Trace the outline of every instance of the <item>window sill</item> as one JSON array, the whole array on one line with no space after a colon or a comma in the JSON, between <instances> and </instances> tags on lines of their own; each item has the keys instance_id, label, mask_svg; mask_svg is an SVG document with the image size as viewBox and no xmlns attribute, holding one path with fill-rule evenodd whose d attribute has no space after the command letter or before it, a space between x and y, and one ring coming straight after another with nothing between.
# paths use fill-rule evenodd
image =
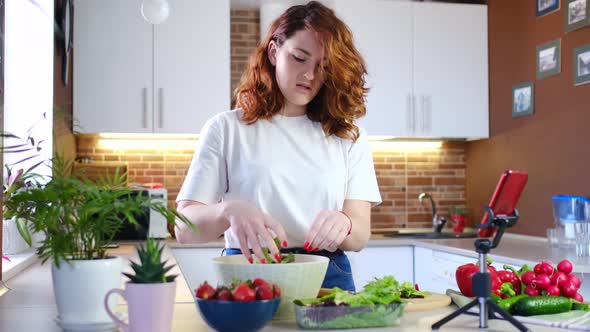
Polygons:
<instances>
[{"instance_id":1,"label":"window sill","mask_svg":"<svg viewBox=\"0 0 590 332\"><path fill-rule=\"evenodd\" d=\"M9 255L10 262L5 260L2 263L2 281L6 282L7 281L37 261L37 257L35 253L35 249L30 248L25 251L21 253L17 254Z\"/></svg>"}]
</instances>

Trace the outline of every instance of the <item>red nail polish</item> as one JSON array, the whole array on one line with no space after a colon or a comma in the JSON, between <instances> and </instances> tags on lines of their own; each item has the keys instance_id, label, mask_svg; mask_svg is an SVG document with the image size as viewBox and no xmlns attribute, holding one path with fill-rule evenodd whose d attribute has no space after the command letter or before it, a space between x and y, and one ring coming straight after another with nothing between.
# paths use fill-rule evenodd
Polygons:
<instances>
[{"instance_id":1,"label":"red nail polish","mask_svg":"<svg viewBox=\"0 0 590 332\"><path fill-rule=\"evenodd\" d=\"M276 261L280 263L281 261L281 256L279 254L275 254Z\"/></svg>"},{"instance_id":2,"label":"red nail polish","mask_svg":"<svg viewBox=\"0 0 590 332\"><path fill-rule=\"evenodd\" d=\"M307 253L311 252L311 250L310 246L309 246L305 248L306 252L309 252Z\"/></svg>"},{"instance_id":3,"label":"red nail polish","mask_svg":"<svg viewBox=\"0 0 590 332\"><path fill-rule=\"evenodd\" d=\"M313 251L319 251L319 248L314 248Z\"/></svg>"},{"instance_id":4,"label":"red nail polish","mask_svg":"<svg viewBox=\"0 0 590 332\"><path fill-rule=\"evenodd\" d=\"M251 257L249 258L248 259L249 263L252 264L253 264L253 258Z\"/></svg>"},{"instance_id":5,"label":"red nail polish","mask_svg":"<svg viewBox=\"0 0 590 332\"><path fill-rule=\"evenodd\" d=\"M310 246L310 243L309 242L305 242L303 246L305 250L306 249Z\"/></svg>"},{"instance_id":6,"label":"red nail polish","mask_svg":"<svg viewBox=\"0 0 590 332\"><path fill-rule=\"evenodd\" d=\"M266 264L266 259L261 259L261 263L264 264Z\"/></svg>"},{"instance_id":7,"label":"red nail polish","mask_svg":"<svg viewBox=\"0 0 590 332\"><path fill-rule=\"evenodd\" d=\"M285 239L285 241L283 241L283 247L288 247L288 243Z\"/></svg>"}]
</instances>

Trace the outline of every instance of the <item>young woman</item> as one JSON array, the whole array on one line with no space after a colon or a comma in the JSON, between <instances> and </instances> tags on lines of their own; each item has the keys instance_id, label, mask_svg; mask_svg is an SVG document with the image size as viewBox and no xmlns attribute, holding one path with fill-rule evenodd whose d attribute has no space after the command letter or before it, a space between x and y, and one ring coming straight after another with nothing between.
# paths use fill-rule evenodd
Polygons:
<instances>
[{"instance_id":1,"label":"young woman","mask_svg":"<svg viewBox=\"0 0 590 332\"><path fill-rule=\"evenodd\" d=\"M219 114L208 121L202 130L194 157L183 185L177 197L178 209L196 225L200 232L196 234L180 223L176 228L177 240L182 243L211 241L224 234L226 244L225 255L242 254L252 263L252 253L263 263L267 263L261 248L268 247L275 260L280 261L279 250L272 239L278 237L285 251L323 255L329 257L331 261L322 287L338 287L349 290L355 290L349 261L343 251L358 251L365 247L370 235L370 209L381 201L366 133L357 127L355 120L365 114L364 98L367 90L364 86L365 64L353 44L351 32L332 10L313 0L307 4L291 7L273 23L265 40L255 52L236 92L237 109Z\"/></svg>"}]
</instances>

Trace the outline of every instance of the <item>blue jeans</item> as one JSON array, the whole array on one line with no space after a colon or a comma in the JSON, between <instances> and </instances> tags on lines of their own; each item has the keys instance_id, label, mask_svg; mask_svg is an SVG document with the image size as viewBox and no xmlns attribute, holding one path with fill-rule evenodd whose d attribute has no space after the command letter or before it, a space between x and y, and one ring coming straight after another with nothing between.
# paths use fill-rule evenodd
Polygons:
<instances>
[{"instance_id":1,"label":"blue jeans","mask_svg":"<svg viewBox=\"0 0 590 332\"><path fill-rule=\"evenodd\" d=\"M309 254L323 256L329 258L329 265L323 282L321 288L329 288L338 287L344 290L355 291L355 287L350 263L347 256L341 249L334 252L330 252L325 250L314 252L309 252L309 253L302 248L287 248L280 251L284 253ZM242 254L241 250L236 248L225 248L222 252L222 256L238 255Z\"/></svg>"}]
</instances>

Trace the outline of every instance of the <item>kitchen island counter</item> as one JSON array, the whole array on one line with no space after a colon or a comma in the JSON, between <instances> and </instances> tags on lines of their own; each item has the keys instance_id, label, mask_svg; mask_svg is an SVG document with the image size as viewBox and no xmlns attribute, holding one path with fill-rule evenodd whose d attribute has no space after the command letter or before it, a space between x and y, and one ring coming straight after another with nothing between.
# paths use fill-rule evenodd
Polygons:
<instances>
[{"instance_id":1,"label":"kitchen island counter","mask_svg":"<svg viewBox=\"0 0 590 332\"><path fill-rule=\"evenodd\" d=\"M7 286L12 289L0 297L0 331L39 332L56 332L61 330L54 321L57 314L53 294L50 269L48 264L42 265L37 262L24 271L8 281ZM203 320L193 301L192 294L181 274L177 279L178 283L172 331L177 332L189 332L212 331ZM393 327L369 329L376 332L387 331L430 331L430 325L454 310L454 305L440 309L404 314L400 326ZM472 331L478 329L478 316L463 315L442 327L441 331ZM261 331L301 331L293 321L273 322ZM490 320L488 331L510 331L515 330L508 322L500 320ZM133 250L133 245L123 245L111 253L129 258ZM536 331L557 331L560 329L536 326L531 326ZM119 311L126 312L125 304L120 304ZM170 273L177 274L181 273L176 266ZM127 265L124 270L130 271ZM166 255L171 255L168 249ZM174 257L169 258L174 262Z\"/></svg>"}]
</instances>

